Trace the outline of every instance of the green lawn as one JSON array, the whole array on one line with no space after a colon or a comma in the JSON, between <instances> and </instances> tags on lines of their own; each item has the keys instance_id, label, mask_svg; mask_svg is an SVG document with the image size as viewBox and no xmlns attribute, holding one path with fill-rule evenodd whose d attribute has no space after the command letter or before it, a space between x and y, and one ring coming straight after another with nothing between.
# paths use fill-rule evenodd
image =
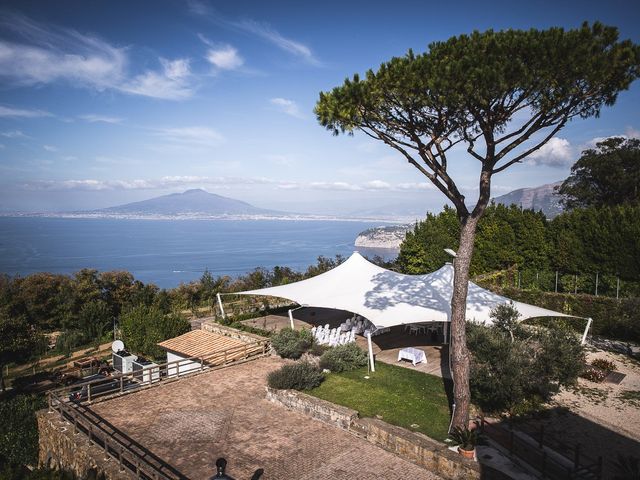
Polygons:
<instances>
[{"instance_id":1,"label":"green lawn","mask_svg":"<svg viewBox=\"0 0 640 480\"><path fill-rule=\"evenodd\" d=\"M426 374L410 369L377 362L375 373L369 373L370 379L363 378L367 373L366 368L348 372L328 374L325 380L319 387L305 392L325 400L357 410L362 417L374 417L378 414L386 422L425 434L434 439L444 441L447 437L447 432L450 420L448 403L442 378ZM417 423L417 427L410 426Z\"/></svg>"}]
</instances>

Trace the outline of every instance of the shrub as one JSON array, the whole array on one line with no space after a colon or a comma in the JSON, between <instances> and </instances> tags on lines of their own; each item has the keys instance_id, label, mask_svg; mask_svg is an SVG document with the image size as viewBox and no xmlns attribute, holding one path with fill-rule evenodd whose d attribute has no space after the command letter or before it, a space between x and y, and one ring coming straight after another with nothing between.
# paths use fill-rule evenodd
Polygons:
<instances>
[{"instance_id":1,"label":"shrub","mask_svg":"<svg viewBox=\"0 0 640 480\"><path fill-rule=\"evenodd\" d=\"M529 410L541 402L549 400L561 387L574 384L584 365L584 349L574 333L558 324L552 331L542 328L529 329L521 328L510 331L498 326L488 327L470 323L467 326L467 343L472 355L470 387L473 402L486 412L501 412L508 411L513 414Z\"/></svg>"},{"instance_id":2,"label":"shrub","mask_svg":"<svg viewBox=\"0 0 640 480\"><path fill-rule=\"evenodd\" d=\"M591 365L602 370L609 372L614 371L616 367L615 363L611 361L605 359L597 358L597 359L592 360Z\"/></svg>"},{"instance_id":3,"label":"shrub","mask_svg":"<svg viewBox=\"0 0 640 480\"><path fill-rule=\"evenodd\" d=\"M329 349L320 357L320 368L327 369L333 372L339 372L353 370L360 367L366 366L368 361L366 353L354 343L344 344Z\"/></svg>"},{"instance_id":4,"label":"shrub","mask_svg":"<svg viewBox=\"0 0 640 480\"><path fill-rule=\"evenodd\" d=\"M312 345L313 341L313 337L310 331L306 329L300 330L294 330L290 328L284 328L271 337L271 344L276 351L282 358L299 359Z\"/></svg>"},{"instance_id":5,"label":"shrub","mask_svg":"<svg viewBox=\"0 0 640 480\"><path fill-rule=\"evenodd\" d=\"M31 395L19 395L7 400L0 400L0 445L0 459L4 458L8 463L20 465L36 464L38 455L38 433L37 424L34 412L46 406L45 398Z\"/></svg>"},{"instance_id":6,"label":"shrub","mask_svg":"<svg viewBox=\"0 0 640 480\"><path fill-rule=\"evenodd\" d=\"M320 369L308 362L300 361L295 363L282 366L281 368L272 372L268 376L268 384L271 388L278 389L286 389L305 390L312 389L320 385L324 379L324 376Z\"/></svg>"},{"instance_id":7,"label":"shrub","mask_svg":"<svg viewBox=\"0 0 640 480\"><path fill-rule=\"evenodd\" d=\"M584 378L593 382L600 383L605 379L608 373L605 371L598 368L588 367L581 373L580 377Z\"/></svg>"}]
</instances>

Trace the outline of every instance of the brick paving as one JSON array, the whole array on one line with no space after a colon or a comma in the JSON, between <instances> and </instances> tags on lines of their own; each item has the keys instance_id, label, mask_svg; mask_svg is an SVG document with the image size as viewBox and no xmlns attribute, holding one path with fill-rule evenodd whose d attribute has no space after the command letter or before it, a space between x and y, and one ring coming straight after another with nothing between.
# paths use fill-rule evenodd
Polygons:
<instances>
[{"instance_id":1,"label":"brick paving","mask_svg":"<svg viewBox=\"0 0 640 480\"><path fill-rule=\"evenodd\" d=\"M212 478L215 472L214 462L222 455L229 461L227 473L237 480L249 479L258 468L264 468L262 479L312 480L323 479L394 479L404 478L434 480L440 477L335 427L319 422L265 400L266 374L285 362L279 358L269 357L206 373L96 404L91 409L193 480Z\"/></svg>"}]
</instances>

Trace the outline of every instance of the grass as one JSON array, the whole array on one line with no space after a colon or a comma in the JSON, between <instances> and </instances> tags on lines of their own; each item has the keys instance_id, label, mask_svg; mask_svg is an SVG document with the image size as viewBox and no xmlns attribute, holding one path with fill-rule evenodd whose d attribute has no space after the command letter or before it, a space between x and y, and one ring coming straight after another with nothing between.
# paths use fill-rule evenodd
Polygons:
<instances>
[{"instance_id":1,"label":"grass","mask_svg":"<svg viewBox=\"0 0 640 480\"><path fill-rule=\"evenodd\" d=\"M388 423L402 427L412 431L418 431L434 439L442 441L446 440L450 417L447 396L442 378L405 368L378 362L376 366L376 373L369 373L370 379L363 378L367 373L366 368L345 372L328 374L325 381L318 387L306 392L319 398L357 410L362 417L377 417Z\"/></svg>"}]
</instances>

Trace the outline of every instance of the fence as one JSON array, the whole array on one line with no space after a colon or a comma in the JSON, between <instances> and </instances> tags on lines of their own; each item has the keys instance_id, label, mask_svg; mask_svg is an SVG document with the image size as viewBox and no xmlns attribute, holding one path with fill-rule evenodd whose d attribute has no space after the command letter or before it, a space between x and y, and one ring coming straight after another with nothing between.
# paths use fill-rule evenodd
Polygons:
<instances>
[{"instance_id":1,"label":"fence","mask_svg":"<svg viewBox=\"0 0 640 480\"><path fill-rule=\"evenodd\" d=\"M149 367L143 370L108 377L54 390L49 393L49 409L59 413L61 419L73 424L73 434L83 433L88 437L90 442L103 449L105 456L116 459L121 471L127 470L142 479L155 480L169 480L186 478L181 473L134 441L83 405L83 401L89 403L101 397L109 397L133 392L142 387L148 387L198 373L210 368L223 366L235 362L264 355L268 352L268 340L262 340L248 343L200 357L192 357Z\"/></svg>"},{"instance_id":2,"label":"fence","mask_svg":"<svg viewBox=\"0 0 640 480\"><path fill-rule=\"evenodd\" d=\"M602 457L598 457L597 461L587 458L581 453L579 444L564 447L572 451L572 460L553 450L551 446L545 443L544 432L542 427L538 433L537 438L533 438L512 428L506 429L500 426L486 423L483 418L481 422L481 431L508 451L509 454L522 460L541 473L542 478L554 480L602 480Z\"/></svg>"},{"instance_id":3,"label":"fence","mask_svg":"<svg viewBox=\"0 0 640 480\"><path fill-rule=\"evenodd\" d=\"M249 343L249 342L204 356L187 358L148 367L144 369L116 375L56 389L52 393L59 397L65 397L73 394L70 398L90 402L100 397L115 394L121 394L145 386L154 385L158 383L179 378L189 374L203 371L209 368L220 366L259 355L267 354L269 341L265 339Z\"/></svg>"},{"instance_id":4,"label":"fence","mask_svg":"<svg viewBox=\"0 0 640 480\"><path fill-rule=\"evenodd\" d=\"M548 292L579 294L579 293L617 298L640 296L640 281L625 280L616 275L604 274L600 272L588 273L570 273L558 271L548 271L515 267L508 269L477 276L476 281L486 286L513 287L520 289L530 289Z\"/></svg>"}]
</instances>

